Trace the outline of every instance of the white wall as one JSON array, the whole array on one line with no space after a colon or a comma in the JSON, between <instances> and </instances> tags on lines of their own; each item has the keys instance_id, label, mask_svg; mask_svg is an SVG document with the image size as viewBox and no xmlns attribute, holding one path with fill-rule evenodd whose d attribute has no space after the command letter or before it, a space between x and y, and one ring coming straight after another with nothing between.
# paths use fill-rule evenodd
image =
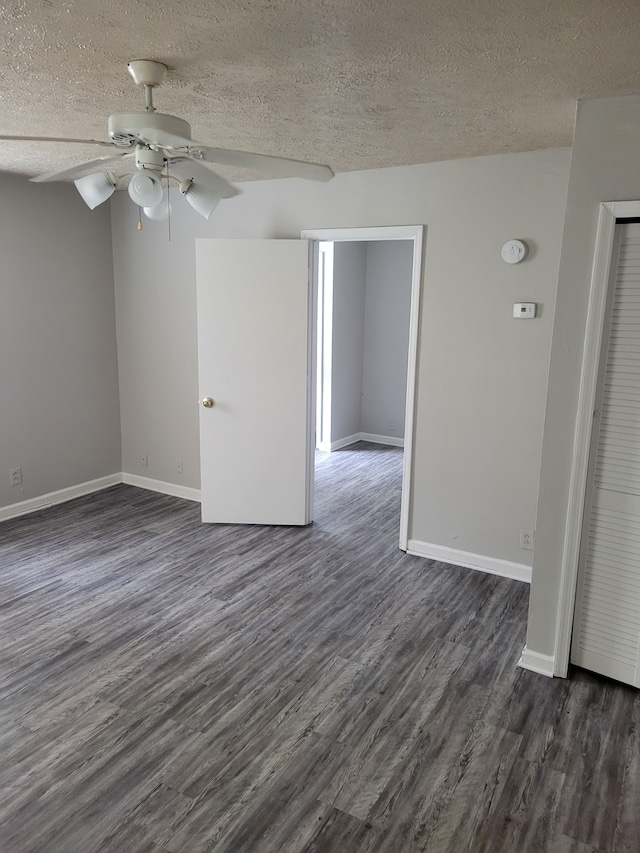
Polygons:
<instances>
[{"instance_id":1,"label":"white wall","mask_svg":"<svg viewBox=\"0 0 640 853\"><path fill-rule=\"evenodd\" d=\"M108 205L90 213L73 186L30 184L23 178L4 176L0 179L0 255L2 262L0 292L0 508L121 471L120 435L110 217ZM22 467L23 486L9 486L9 468Z\"/></svg>"},{"instance_id":2,"label":"white wall","mask_svg":"<svg viewBox=\"0 0 640 853\"><path fill-rule=\"evenodd\" d=\"M534 528L551 333L569 167L569 150L554 150L343 174L326 185L288 179L244 184L242 196L222 203L207 224L179 198L173 198L172 243L167 242L167 223L149 223L141 233L136 230L137 209L123 192L111 201L121 392L124 470L193 487L199 486L194 237L298 237L302 229L411 224L427 224L421 321L412 506L410 514L410 538L523 564L532 555L519 549L519 528ZM512 237L526 238L531 248L529 260L513 268L500 258L500 246ZM541 308L539 320L524 322L511 319L513 301L536 300ZM143 447L149 451L149 469L140 469L137 456ZM184 458L184 475L176 475L172 460Z\"/></svg>"},{"instance_id":3,"label":"white wall","mask_svg":"<svg viewBox=\"0 0 640 853\"><path fill-rule=\"evenodd\" d=\"M552 656L556 637L559 581L566 528L568 496L590 281L600 203L604 201L640 200L639 142L640 138L640 96L587 100L579 104L575 132L553 335L540 482L535 557L531 595L527 647L530 652Z\"/></svg>"},{"instance_id":4,"label":"white wall","mask_svg":"<svg viewBox=\"0 0 640 853\"><path fill-rule=\"evenodd\" d=\"M389 436L404 439L407 369L413 254L413 243L409 241L372 241L367 244L365 321L362 386L361 431L378 436ZM388 425L390 421L396 425L392 428Z\"/></svg>"},{"instance_id":5,"label":"white wall","mask_svg":"<svg viewBox=\"0 0 640 853\"><path fill-rule=\"evenodd\" d=\"M365 319L365 295L367 260L367 248L365 243L351 242L335 242L334 247L332 352L331 403L331 441L335 442L360 432Z\"/></svg>"}]
</instances>

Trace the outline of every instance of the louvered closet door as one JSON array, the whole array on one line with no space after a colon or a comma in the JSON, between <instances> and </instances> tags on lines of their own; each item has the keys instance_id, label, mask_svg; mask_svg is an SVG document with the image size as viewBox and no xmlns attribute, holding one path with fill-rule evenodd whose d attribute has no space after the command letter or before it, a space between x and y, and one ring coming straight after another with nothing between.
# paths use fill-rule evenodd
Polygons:
<instances>
[{"instance_id":1,"label":"louvered closet door","mask_svg":"<svg viewBox=\"0 0 640 853\"><path fill-rule=\"evenodd\" d=\"M587 493L571 658L575 664L639 687L640 595L640 224L625 224L616 226L617 263L608 299L608 341L605 335L598 393L599 404L594 419L589 483Z\"/></svg>"}]
</instances>

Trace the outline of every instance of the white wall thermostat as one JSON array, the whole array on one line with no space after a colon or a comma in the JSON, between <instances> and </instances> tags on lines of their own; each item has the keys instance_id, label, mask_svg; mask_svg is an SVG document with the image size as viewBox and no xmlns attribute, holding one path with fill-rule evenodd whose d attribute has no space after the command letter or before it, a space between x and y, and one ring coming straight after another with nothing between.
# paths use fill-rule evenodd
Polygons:
<instances>
[{"instance_id":1,"label":"white wall thermostat","mask_svg":"<svg viewBox=\"0 0 640 853\"><path fill-rule=\"evenodd\" d=\"M506 242L502 248L501 253L502 259L509 264L516 264L522 261L526 258L528 251L528 247L526 243L520 240L514 239Z\"/></svg>"},{"instance_id":2,"label":"white wall thermostat","mask_svg":"<svg viewBox=\"0 0 640 853\"><path fill-rule=\"evenodd\" d=\"M536 303L514 303L513 308L513 317L523 319L532 319L536 317Z\"/></svg>"}]
</instances>

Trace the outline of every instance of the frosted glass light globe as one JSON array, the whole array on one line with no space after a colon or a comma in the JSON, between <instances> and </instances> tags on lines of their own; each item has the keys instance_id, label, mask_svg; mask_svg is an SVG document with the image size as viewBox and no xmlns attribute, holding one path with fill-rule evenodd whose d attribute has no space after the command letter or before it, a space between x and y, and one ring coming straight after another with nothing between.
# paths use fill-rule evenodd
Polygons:
<instances>
[{"instance_id":1,"label":"frosted glass light globe","mask_svg":"<svg viewBox=\"0 0 640 853\"><path fill-rule=\"evenodd\" d=\"M130 180L128 187L128 193L131 199L137 204L142 207L152 208L159 204L163 196L163 192L160 178L153 172L144 169L135 173Z\"/></svg>"}]
</instances>

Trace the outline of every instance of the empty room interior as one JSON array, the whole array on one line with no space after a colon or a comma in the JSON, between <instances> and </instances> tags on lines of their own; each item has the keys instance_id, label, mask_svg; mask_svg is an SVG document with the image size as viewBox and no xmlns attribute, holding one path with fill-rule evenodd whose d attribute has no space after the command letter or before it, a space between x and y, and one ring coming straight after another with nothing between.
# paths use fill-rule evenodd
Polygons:
<instances>
[{"instance_id":1,"label":"empty room interior","mask_svg":"<svg viewBox=\"0 0 640 853\"><path fill-rule=\"evenodd\" d=\"M640 850L640 324L640 9L634 2L355 2L113 2L40 1L3 8L0 157L0 850L9 853L200 853L405 853L534 853L633 853Z\"/></svg>"}]
</instances>

